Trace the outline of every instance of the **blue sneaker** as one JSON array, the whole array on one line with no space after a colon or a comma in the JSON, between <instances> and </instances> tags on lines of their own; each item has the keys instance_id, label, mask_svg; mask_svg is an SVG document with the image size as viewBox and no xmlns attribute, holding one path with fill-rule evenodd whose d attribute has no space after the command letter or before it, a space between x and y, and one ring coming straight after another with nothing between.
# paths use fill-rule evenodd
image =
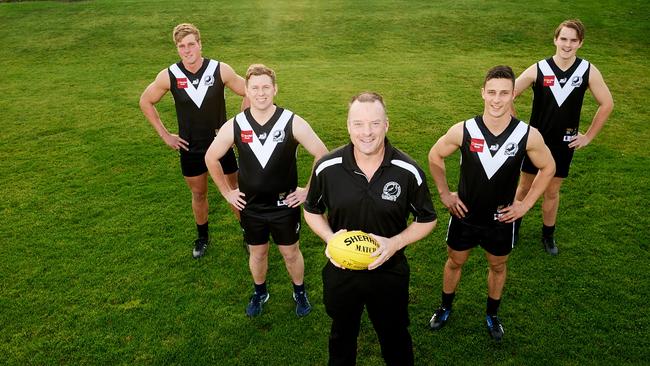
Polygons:
<instances>
[{"instance_id":1,"label":"blue sneaker","mask_svg":"<svg viewBox=\"0 0 650 366\"><path fill-rule=\"evenodd\" d=\"M298 293L293 292L293 298L296 303L296 307L295 311L297 316L302 317L308 315L311 311L312 308L308 299L306 291L303 291Z\"/></svg>"},{"instance_id":2,"label":"blue sneaker","mask_svg":"<svg viewBox=\"0 0 650 366\"><path fill-rule=\"evenodd\" d=\"M504 333L504 329L499 318L495 315L487 315L486 320L487 328L490 335L495 341L500 342L503 337Z\"/></svg>"},{"instance_id":3,"label":"blue sneaker","mask_svg":"<svg viewBox=\"0 0 650 366\"><path fill-rule=\"evenodd\" d=\"M441 306L435 311L430 321L429 325L432 330L438 330L443 327L446 323L448 319L451 312L451 309L446 308Z\"/></svg>"},{"instance_id":4,"label":"blue sneaker","mask_svg":"<svg viewBox=\"0 0 650 366\"><path fill-rule=\"evenodd\" d=\"M246 308L246 314L250 317L254 317L260 315L263 309L263 304L267 302L270 296L268 292L261 295L255 292L251 297L249 302Z\"/></svg>"}]
</instances>

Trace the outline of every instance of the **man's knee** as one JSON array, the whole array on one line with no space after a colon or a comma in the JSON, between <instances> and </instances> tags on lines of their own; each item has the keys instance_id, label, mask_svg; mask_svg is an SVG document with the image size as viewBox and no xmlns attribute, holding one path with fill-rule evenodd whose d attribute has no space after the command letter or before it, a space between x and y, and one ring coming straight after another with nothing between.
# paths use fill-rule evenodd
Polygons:
<instances>
[{"instance_id":1,"label":"man's knee","mask_svg":"<svg viewBox=\"0 0 650 366\"><path fill-rule=\"evenodd\" d=\"M544 200L547 201L554 201L559 199L560 195L559 190L546 190L544 194Z\"/></svg>"},{"instance_id":2,"label":"man's knee","mask_svg":"<svg viewBox=\"0 0 650 366\"><path fill-rule=\"evenodd\" d=\"M456 270L460 270L463 266L465 262L466 261L461 258L460 258L453 256L449 256L446 264L448 268L455 271Z\"/></svg>"},{"instance_id":3,"label":"man's knee","mask_svg":"<svg viewBox=\"0 0 650 366\"><path fill-rule=\"evenodd\" d=\"M493 273L500 274L505 272L507 267L507 265L504 261L503 263L490 263L489 266L489 270L493 272Z\"/></svg>"},{"instance_id":4,"label":"man's knee","mask_svg":"<svg viewBox=\"0 0 650 366\"><path fill-rule=\"evenodd\" d=\"M300 258L301 253L297 244L293 244L295 245L281 247L280 251L285 261L290 263L294 262Z\"/></svg>"},{"instance_id":5,"label":"man's knee","mask_svg":"<svg viewBox=\"0 0 650 366\"><path fill-rule=\"evenodd\" d=\"M560 190L563 180L564 179L558 178L553 178L551 182L545 190L544 193L544 200L552 201L553 200L559 200L560 194Z\"/></svg>"},{"instance_id":6,"label":"man's knee","mask_svg":"<svg viewBox=\"0 0 650 366\"><path fill-rule=\"evenodd\" d=\"M207 200L207 190L206 190L194 188L191 189L192 199L194 201L203 201Z\"/></svg>"},{"instance_id":7,"label":"man's knee","mask_svg":"<svg viewBox=\"0 0 650 366\"><path fill-rule=\"evenodd\" d=\"M263 245L259 246L255 245L256 246L249 246L250 254L250 258L254 261L260 263L267 261L268 255L268 245Z\"/></svg>"}]
</instances>

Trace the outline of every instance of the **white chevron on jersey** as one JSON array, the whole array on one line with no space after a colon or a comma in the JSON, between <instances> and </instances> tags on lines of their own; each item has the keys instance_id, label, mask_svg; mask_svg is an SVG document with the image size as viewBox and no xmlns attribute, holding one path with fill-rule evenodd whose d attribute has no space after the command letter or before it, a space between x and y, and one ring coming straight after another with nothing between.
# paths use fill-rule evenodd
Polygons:
<instances>
[{"instance_id":1,"label":"white chevron on jersey","mask_svg":"<svg viewBox=\"0 0 650 366\"><path fill-rule=\"evenodd\" d=\"M273 138L267 138L262 144L254 132L252 135L252 141L249 145L255 156L264 169L269 160L279 141L273 141ZM286 125L294 113L286 109L284 109L281 115L278 119L273 127L271 133L268 135L273 136L273 131L284 131ZM244 112L240 112L235 119L241 130L253 131L253 130Z\"/></svg>"},{"instance_id":2,"label":"white chevron on jersey","mask_svg":"<svg viewBox=\"0 0 650 366\"><path fill-rule=\"evenodd\" d=\"M543 60L538 62L540 70L544 76L554 76L554 81L553 85L549 87L558 105L560 107L573 90L579 86L575 86L570 82L574 77L579 76L584 78L584 75L589 65L589 62L585 60L581 60L581 62L569 79L564 85L563 88L558 81L556 76L549 65L546 60Z\"/></svg>"},{"instance_id":3,"label":"white chevron on jersey","mask_svg":"<svg viewBox=\"0 0 650 366\"><path fill-rule=\"evenodd\" d=\"M171 65L169 68L176 78L183 78L188 79L187 88L183 88L188 95L196 105L199 109L201 106L203 101L209 87L209 85L206 85L203 75L213 75L218 65L218 61L210 60L208 65L205 71L200 77L200 81L198 87L195 87L189 80L189 79L176 64Z\"/></svg>"},{"instance_id":4,"label":"white chevron on jersey","mask_svg":"<svg viewBox=\"0 0 650 366\"><path fill-rule=\"evenodd\" d=\"M338 158L334 158L324 161L320 164L318 166L315 171L315 175L318 176L322 170L331 166L342 163L342 157L336 157Z\"/></svg>"},{"instance_id":5,"label":"white chevron on jersey","mask_svg":"<svg viewBox=\"0 0 650 366\"><path fill-rule=\"evenodd\" d=\"M518 145L521 140L527 131L527 125L523 122L520 121L518 125L499 149L493 157L488 148L484 148L481 152L476 152L479 158L484 171L489 179L496 173L509 157L509 156L505 154L505 149L508 144L511 143ZM472 138L481 139L485 141L485 139L478 126L474 118L465 121L465 125L471 137Z\"/></svg>"},{"instance_id":6,"label":"white chevron on jersey","mask_svg":"<svg viewBox=\"0 0 650 366\"><path fill-rule=\"evenodd\" d=\"M393 159L395 160L391 160L391 163L404 169L410 172L415 176L417 183L418 186L422 185L423 179L416 168L411 164L405 161L401 160Z\"/></svg>"}]
</instances>

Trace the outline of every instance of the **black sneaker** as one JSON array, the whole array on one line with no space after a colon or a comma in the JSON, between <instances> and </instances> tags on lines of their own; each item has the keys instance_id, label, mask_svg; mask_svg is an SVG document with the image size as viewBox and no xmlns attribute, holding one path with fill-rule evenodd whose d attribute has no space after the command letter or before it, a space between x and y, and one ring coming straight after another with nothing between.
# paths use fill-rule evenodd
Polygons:
<instances>
[{"instance_id":1,"label":"black sneaker","mask_svg":"<svg viewBox=\"0 0 650 366\"><path fill-rule=\"evenodd\" d=\"M296 303L296 307L295 312L297 316L302 317L308 315L311 311L312 307L308 299L306 291L303 291L298 293L294 292L293 294L293 298Z\"/></svg>"},{"instance_id":2,"label":"black sneaker","mask_svg":"<svg viewBox=\"0 0 650 366\"><path fill-rule=\"evenodd\" d=\"M255 292L251 297L249 302L246 308L246 314L250 317L254 317L260 315L263 309L263 304L267 302L270 296L268 292L261 295Z\"/></svg>"},{"instance_id":3,"label":"black sneaker","mask_svg":"<svg viewBox=\"0 0 650 366\"><path fill-rule=\"evenodd\" d=\"M495 315L486 315L486 323L488 331L490 335L494 340L498 342L502 340L504 333L504 329L499 318Z\"/></svg>"},{"instance_id":4,"label":"black sneaker","mask_svg":"<svg viewBox=\"0 0 650 366\"><path fill-rule=\"evenodd\" d=\"M209 238L204 237L200 237L194 241L194 247L192 255L194 259L200 258L204 255L206 250L209 243Z\"/></svg>"},{"instance_id":5,"label":"black sneaker","mask_svg":"<svg viewBox=\"0 0 650 366\"><path fill-rule=\"evenodd\" d=\"M555 242L554 237L550 236L552 237L542 237L542 242L547 253L553 256L557 255L558 253L558 249Z\"/></svg>"},{"instance_id":6,"label":"black sneaker","mask_svg":"<svg viewBox=\"0 0 650 366\"><path fill-rule=\"evenodd\" d=\"M435 311L430 321L429 325L432 330L438 330L443 327L446 323L448 319L451 312L451 309L446 308L441 306Z\"/></svg>"}]
</instances>

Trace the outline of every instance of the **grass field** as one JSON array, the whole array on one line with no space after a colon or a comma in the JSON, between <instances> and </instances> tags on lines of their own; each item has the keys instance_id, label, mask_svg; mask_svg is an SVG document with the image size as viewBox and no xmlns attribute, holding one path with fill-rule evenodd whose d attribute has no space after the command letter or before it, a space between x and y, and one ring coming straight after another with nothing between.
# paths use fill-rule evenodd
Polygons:
<instances>
[{"instance_id":1,"label":"grass field","mask_svg":"<svg viewBox=\"0 0 650 366\"><path fill-rule=\"evenodd\" d=\"M272 250L268 280L271 299L261 317L250 320L243 313L252 285L237 223L212 185L210 223L213 244L204 259L191 260L191 245L195 232L188 191L181 176L177 157L158 137L138 109L139 94L160 70L178 60L170 35L174 24L189 21L201 28L204 55L227 62L241 74L249 64L260 62L277 69L279 86L277 102L306 118L330 149L346 143L346 101L361 90L376 90L386 97L391 123L390 140L426 167L427 150L453 123L482 112L479 89L486 69L498 64L510 64L517 73L553 53L552 32L557 24L568 17L582 18L588 29L581 55L599 67L615 98L615 110L600 136L575 156L571 175L564 185L557 232L560 255L552 258L545 254L538 239L541 222L538 206L525 219L520 244L513 252L500 314L507 330L503 343L493 344L484 328L486 262L478 250L466 265L449 325L435 334L427 329L428 319L439 302L448 214L433 196L441 220L432 234L406 250L411 266L411 328L417 365L449 364L634 365L650 363L650 225L649 130L646 124L650 113L650 7L647 1L490 1L441 1L436 2L260 1L251 2L209 1L184 2L160 1L30 2L0 4L1 75L0 83L0 364L17 365L141 364L226 365L326 365L329 320L323 308L320 270L325 261L322 242L306 227L300 237L306 264L306 281L315 311L304 319L295 318L289 280L277 250ZM364 318L359 343L359 365L383 364L372 325ZM176 129L172 98L168 95L157 107L170 130ZM595 101L587 95L583 112L583 132L595 111ZM527 91L516 104L522 118L529 117L531 93ZM303 179L309 174L311 160L302 150L299 161ZM241 99L228 95L229 117L237 111ZM451 184L456 185L457 156L448 165Z\"/></svg>"}]
</instances>

